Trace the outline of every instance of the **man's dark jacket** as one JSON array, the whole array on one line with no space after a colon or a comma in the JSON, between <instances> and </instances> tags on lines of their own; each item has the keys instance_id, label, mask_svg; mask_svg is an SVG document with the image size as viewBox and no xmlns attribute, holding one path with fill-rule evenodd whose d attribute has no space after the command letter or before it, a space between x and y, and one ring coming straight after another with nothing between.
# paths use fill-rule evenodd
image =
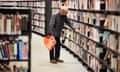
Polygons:
<instances>
[{"instance_id":1,"label":"man's dark jacket","mask_svg":"<svg viewBox=\"0 0 120 72\"><path fill-rule=\"evenodd\" d=\"M55 14L51 17L48 30L48 34L53 35L56 37L60 37L61 32L64 26L64 22L65 23L69 26L74 30L75 29L70 22L66 15L62 16L64 15L60 15L60 13L56 13L58 14Z\"/></svg>"}]
</instances>

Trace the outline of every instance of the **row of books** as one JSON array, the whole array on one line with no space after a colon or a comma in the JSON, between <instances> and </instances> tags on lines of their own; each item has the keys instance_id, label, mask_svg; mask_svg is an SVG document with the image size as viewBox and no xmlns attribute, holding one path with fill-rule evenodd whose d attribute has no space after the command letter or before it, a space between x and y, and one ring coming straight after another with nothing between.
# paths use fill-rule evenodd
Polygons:
<instances>
[{"instance_id":1,"label":"row of books","mask_svg":"<svg viewBox=\"0 0 120 72\"><path fill-rule=\"evenodd\" d=\"M93 57L81 47L77 45L68 39L65 40L65 44L69 49L70 47L70 51L71 50L75 53L86 63L96 72L100 72L98 70L100 70L99 63L100 62ZM76 43L77 43L77 42L76 41ZM98 62L98 63L97 64L97 62ZM99 66L99 69L98 68Z\"/></svg>"},{"instance_id":2,"label":"row of books","mask_svg":"<svg viewBox=\"0 0 120 72\"><path fill-rule=\"evenodd\" d=\"M13 70L14 68L13 72L29 72L28 69L21 66L22 67L17 67L15 64L13 67Z\"/></svg>"},{"instance_id":3,"label":"row of books","mask_svg":"<svg viewBox=\"0 0 120 72\"><path fill-rule=\"evenodd\" d=\"M39 33L44 34L45 34L45 28L43 27L32 26L32 30Z\"/></svg>"},{"instance_id":4,"label":"row of books","mask_svg":"<svg viewBox=\"0 0 120 72\"><path fill-rule=\"evenodd\" d=\"M33 3L35 4L34 5L38 7L36 8L32 8L34 9L33 16L33 22L32 25L33 23L32 30L39 33L45 34L45 29L44 31L45 27L45 1L37 1Z\"/></svg>"},{"instance_id":5,"label":"row of books","mask_svg":"<svg viewBox=\"0 0 120 72\"><path fill-rule=\"evenodd\" d=\"M45 22L41 21L34 21L33 24L33 26L44 28L45 28Z\"/></svg>"},{"instance_id":6,"label":"row of books","mask_svg":"<svg viewBox=\"0 0 120 72\"><path fill-rule=\"evenodd\" d=\"M45 7L45 1L40 1L42 2L37 1L32 3L34 3L34 6L41 7Z\"/></svg>"},{"instance_id":7,"label":"row of books","mask_svg":"<svg viewBox=\"0 0 120 72\"><path fill-rule=\"evenodd\" d=\"M26 0L28 1L23 0L25 1L22 0L14 1L9 2L11 1L8 2L4 0L2 1L0 1L0 6L7 6L20 7L27 7L31 8L38 7L45 7L45 1L36 1L32 0L35 2L30 1ZM3 3L3 1L4 1L4 2Z\"/></svg>"},{"instance_id":8,"label":"row of books","mask_svg":"<svg viewBox=\"0 0 120 72\"><path fill-rule=\"evenodd\" d=\"M32 30L34 31L38 31L36 32L44 34L45 32L44 28L45 30L45 17L43 13L41 14L40 14L36 12L34 14L34 18L32 24L33 22ZM44 10L44 8L40 8L43 10ZM41 12L42 12L42 11L41 10Z\"/></svg>"},{"instance_id":9,"label":"row of books","mask_svg":"<svg viewBox=\"0 0 120 72\"><path fill-rule=\"evenodd\" d=\"M0 59L3 60L13 60L11 59L16 60L27 60L28 58L28 52L29 48L28 47L28 43L26 42L21 41L23 40L11 41L2 41L1 39L0 44Z\"/></svg>"},{"instance_id":10,"label":"row of books","mask_svg":"<svg viewBox=\"0 0 120 72\"><path fill-rule=\"evenodd\" d=\"M39 20L41 17L41 15L37 13L35 14L34 12L34 19L35 19Z\"/></svg>"},{"instance_id":11,"label":"row of books","mask_svg":"<svg viewBox=\"0 0 120 72\"><path fill-rule=\"evenodd\" d=\"M105 31L99 30L93 27L90 27L86 25L79 23L73 21L72 23L73 23L75 27L76 25L76 29L77 27L80 31L80 35L81 34L90 39L94 41L95 42L97 42L106 47L110 48L115 51L117 50L118 40L119 40L116 36L116 34L113 34L108 31ZM74 36L74 33L70 33L73 34L70 36ZM76 41L74 38L72 40ZM120 37L119 34L118 37Z\"/></svg>"},{"instance_id":12,"label":"row of books","mask_svg":"<svg viewBox=\"0 0 120 72\"><path fill-rule=\"evenodd\" d=\"M73 24L74 27L80 30L80 34L76 33L73 31L68 27L67 26L68 30L65 29L63 33L64 33L63 37L67 37L68 38L65 42L65 45L76 54L86 63L95 71L93 72L112 72L110 71L109 71L108 67L112 69L113 71L114 72L118 72L120 71L119 60L120 60L118 55L115 53L120 53L120 37L118 33L120 32L119 27L120 27L119 23L120 17L118 16L111 15L105 14L95 13L85 12L81 12L78 10L71 10L74 9L89 10L94 10L111 11L119 11L120 9L120 0L68 0L64 3L67 3L68 7L73 8L69 10L68 16ZM107 63L107 68L106 66ZM115 32L117 33L114 33Z\"/></svg>"},{"instance_id":13,"label":"row of books","mask_svg":"<svg viewBox=\"0 0 120 72\"><path fill-rule=\"evenodd\" d=\"M117 58L114 58L114 53L110 52L107 50L105 50L97 44L90 40L85 38L86 37L82 37L82 36L78 34L73 32L74 31L68 30L64 30L64 34L67 34L63 36L67 36L69 39L67 40L66 38L65 45L69 48L81 58L92 68L93 68L95 72L100 72L97 70L102 70L97 68L97 67L101 67L100 62L99 64L100 60L96 59L96 57L102 60L104 61L102 62L107 62L109 66L109 60L110 62L110 68L113 68L111 69L116 70L117 68ZM72 40L69 40L70 39ZM77 45L78 44L80 45Z\"/></svg>"},{"instance_id":14,"label":"row of books","mask_svg":"<svg viewBox=\"0 0 120 72\"><path fill-rule=\"evenodd\" d=\"M0 24L1 22L0 27L0 34L21 34L22 29L23 30L27 30L27 21L28 23L27 18L28 18L27 15L23 15L23 16L18 14L12 15L14 14L9 15L11 14L4 15L6 14L0 14Z\"/></svg>"},{"instance_id":15,"label":"row of books","mask_svg":"<svg viewBox=\"0 0 120 72\"><path fill-rule=\"evenodd\" d=\"M45 19L44 15L39 15L39 18L34 16L33 20L36 21L45 21Z\"/></svg>"},{"instance_id":16,"label":"row of books","mask_svg":"<svg viewBox=\"0 0 120 72\"><path fill-rule=\"evenodd\" d=\"M45 8L34 8L33 11L33 13L36 13L45 14Z\"/></svg>"},{"instance_id":17,"label":"row of books","mask_svg":"<svg viewBox=\"0 0 120 72\"><path fill-rule=\"evenodd\" d=\"M1 72L28 72L28 69L27 68L25 68L22 66L21 67L17 67L17 65L14 65L11 70L11 67L7 65L0 65L0 70ZM12 70L13 69L13 70Z\"/></svg>"},{"instance_id":18,"label":"row of books","mask_svg":"<svg viewBox=\"0 0 120 72\"><path fill-rule=\"evenodd\" d=\"M105 29L109 29L117 32L120 32L119 27L120 27L119 24L120 17L119 16L107 15L100 14L90 13L81 12L77 11L79 12L75 11L69 11L68 17L71 19L85 23L91 24L95 26L98 26Z\"/></svg>"},{"instance_id":19,"label":"row of books","mask_svg":"<svg viewBox=\"0 0 120 72\"><path fill-rule=\"evenodd\" d=\"M60 8L61 5L59 4L61 4L60 1L52 1L52 8Z\"/></svg>"},{"instance_id":20,"label":"row of books","mask_svg":"<svg viewBox=\"0 0 120 72\"><path fill-rule=\"evenodd\" d=\"M120 1L118 0L67 0L67 4L69 8L78 9L84 9L97 10L110 10L111 11L112 10L119 11L120 7L119 3L120 5Z\"/></svg>"}]
</instances>

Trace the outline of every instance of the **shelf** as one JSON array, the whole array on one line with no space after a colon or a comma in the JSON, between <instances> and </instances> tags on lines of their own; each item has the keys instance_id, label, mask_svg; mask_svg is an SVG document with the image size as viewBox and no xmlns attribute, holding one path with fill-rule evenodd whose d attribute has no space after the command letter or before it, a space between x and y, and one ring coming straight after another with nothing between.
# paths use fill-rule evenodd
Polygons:
<instances>
[{"instance_id":1,"label":"shelf","mask_svg":"<svg viewBox=\"0 0 120 72\"><path fill-rule=\"evenodd\" d=\"M34 19L32 20L43 22L45 22L45 20L42 20Z\"/></svg>"},{"instance_id":2,"label":"shelf","mask_svg":"<svg viewBox=\"0 0 120 72\"><path fill-rule=\"evenodd\" d=\"M120 32L118 32L108 29L106 29L102 27L91 24L79 21L78 20L70 19L71 20L85 25L96 28L97 29L107 31L114 34L119 35L120 35Z\"/></svg>"},{"instance_id":3,"label":"shelf","mask_svg":"<svg viewBox=\"0 0 120 72\"><path fill-rule=\"evenodd\" d=\"M32 6L2 6L0 5L2 7L10 7L8 8L13 7L20 8L18 7L25 8L44 8L46 7L42 7Z\"/></svg>"},{"instance_id":4,"label":"shelf","mask_svg":"<svg viewBox=\"0 0 120 72\"><path fill-rule=\"evenodd\" d=\"M17 1L13 0L8 0L10 1L6 0L8 1L0 1L1 2L41 2L45 0L24 0L26 1L16 0Z\"/></svg>"},{"instance_id":5,"label":"shelf","mask_svg":"<svg viewBox=\"0 0 120 72\"><path fill-rule=\"evenodd\" d=\"M35 14L42 15L46 15L42 13L34 13L35 16Z\"/></svg>"},{"instance_id":6,"label":"shelf","mask_svg":"<svg viewBox=\"0 0 120 72\"><path fill-rule=\"evenodd\" d=\"M54 9L59 9L61 8L53 7L51 8Z\"/></svg>"},{"instance_id":7,"label":"shelf","mask_svg":"<svg viewBox=\"0 0 120 72\"><path fill-rule=\"evenodd\" d=\"M95 56L95 55L84 48L83 47L79 47L85 50L83 51L85 51L90 54L90 55L94 57L102 63L106 65L107 65L104 61ZM64 37L71 41L75 44L81 46L79 44L72 40L67 37Z\"/></svg>"},{"instance_id":8,"label":"shelf","mask_svg":"<svg viewBox=\"0 0 120 72\"><path fill-rule=\"evenodd\" d=\"M47 36L46 35L41 33L35 32L37 31L31 31L34 33L43 37Z\"/></svg>"},{"instance_id":9,"label":"shelf","mask_svg":"<svg viewBox=\"0 0 120 72\"><path fill-rule=\"evenodd\" d=\"M120 16L120 11L112 11L100 10L90 10L78 9L69 8L69 10L75 11L86 12L95 13L99 13L107 15L113 15Z\"/></svg>"},{"instance_id":10,"label":"shelf","mask_svg":"<svg viewBox=\"0 0 120 72\"><path fill-rule=\"evenodd\" d=\"M17 59L19 60L13 59L9 59L11 60L0 60L0 62L7 61L17 61L21 62L28 61L26 62L30 61L27 59L23 60L21 60Z\"/></svg>"},{"instance_id":11,"label":"shelf","mask_svg":"<svg viewBox=\"0 0 120 72\"><path fill-rule=\"evenodd\" d=\"M105 67L106 65L109 70L111 70L111 68L106 64L108 63L106 63L102 60L100 59L90 52L82 47L81 48L85 50L83 51L85 51L95 58L96 59L101 63L105 65ZM86 66L89 66L91 68L88 63L84 60L83 60L84 59L80 57L80 56L77 56L82 59L82 61L86 64L88 65ZM62 46L67 48L71 51L76 55L76 53L75 53L71 50L70 49L71 48L69 48L64 45L65 46ZM70 40L73 42L75 41ZM94 71L93 68L92 70ZM68 37L68 39L69 39L69 38Z\"/></svg>"},{"instance_id":12,"label":"shelf","mask_svg":"<svg viewBox=\"0 0 120 72\"><path fill-rule=\"evenodd\" d=\"M90 40L100 46L105 49L107 49L119 56L120 56L120 52L119 54L118 52L113 50L109 47L107 47L96 41L82 34L78 33L80 36L84 37L89 40ZM72 29L65 27L64 28L69 30L72 31Z\"/></svg>"},{"instance_id":13,"label":"shelf","mask_svg":"<svg viewBox=\"0 0 120 72\"><path fill-rule=\"evenodd\" d=\"M18 7L23 7L34 8L44 8L46 7L42 7L32 6L15 6Z\"/></svg>"},{"instance_id":14,"label":"shelf","mask_svg":"<svg viewBox=\"0 0 120 72\"><path fill-rule=\"evenodd\" d=\"M33 11L29 8L22 8L10 7L11 8L7 7L0 7L0 12L2 13L9 14L7 13L11 14L15 14L15 13L19 12L19 14L30 14L31 16L32 12L30 11ZM13 11L13 9L14 9L14 10Z\"/></svg>"},{"instance_id":15,"label":"shelf","mask_svg":"<svg viewBox=\"0 0 120 72\"><path fill-rule=\"evenodd\" d=\"M119 54L118 52L111 49L112 48L107 47L96 41L84 35L79 33L79 35L80 35L84 37L89 40L90 40L98 45L100 45L102 48L107 49L116 54L120 56L120 52Z\"/></svg>"},{"instance_id":16,"label":"shelf","mask_svg":"<svg viewBox=\"0 0 120 72\"><path fill-rule=\"evenodd\" d=\"M32 26L37 27L43 29L44 27L36 25L32 25Z\"/></svg>"}]
</instances>

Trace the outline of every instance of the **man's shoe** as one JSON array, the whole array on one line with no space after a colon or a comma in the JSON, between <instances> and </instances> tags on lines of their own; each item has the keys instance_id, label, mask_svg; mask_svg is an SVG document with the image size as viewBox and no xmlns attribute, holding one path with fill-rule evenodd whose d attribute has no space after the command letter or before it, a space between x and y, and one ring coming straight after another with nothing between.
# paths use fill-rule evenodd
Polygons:
<instances>
[{"instance_id":1,"label":"man's shoe","mask_svg":"<svg viewBox=\"0 0 120 72\"><path fill-rule=\"evenodd\" d=\"M51 60L50 63L57 64L57 61L55 60Z\"/></svg>"},{"instance_id":2,"label":"man's shoe","mask_svg":"<svg viewBox=\"0 0 120 72\"><path fill-rule=\"evenodd\" d=\"M65 62L63 60L59 59L58 59L56 61L61 63Z\"/></svg>"}]
</instances>

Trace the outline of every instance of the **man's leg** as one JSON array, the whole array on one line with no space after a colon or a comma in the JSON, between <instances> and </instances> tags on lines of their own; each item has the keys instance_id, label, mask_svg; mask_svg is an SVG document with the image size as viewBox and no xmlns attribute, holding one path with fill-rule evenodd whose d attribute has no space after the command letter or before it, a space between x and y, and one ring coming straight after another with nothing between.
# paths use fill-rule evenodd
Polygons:
<instances>
[{"instance_id":1,"label":"man's leg","mask_svg":"<svg viewBox=\"0 0 120 72\"><path fill-rule=\"evenodd\" d=\"M60 55L60 38L59 37L57 38L56 36L55 40L56 38L57 44L55 46L55 58L57 62L62 62L64 61L59 59Z\"/></svg>"},{"instance_id":2,"label":"man's leg","mask_svg":"<svg viewBox=\"0 0 120 72\"><path fill-rule=\"evenodd\" d=\"M50 62L56 64L57 62L55 59L54 53L55 53L54 47L49 53L50 57Z\"/></svg>"}]
</instances>

